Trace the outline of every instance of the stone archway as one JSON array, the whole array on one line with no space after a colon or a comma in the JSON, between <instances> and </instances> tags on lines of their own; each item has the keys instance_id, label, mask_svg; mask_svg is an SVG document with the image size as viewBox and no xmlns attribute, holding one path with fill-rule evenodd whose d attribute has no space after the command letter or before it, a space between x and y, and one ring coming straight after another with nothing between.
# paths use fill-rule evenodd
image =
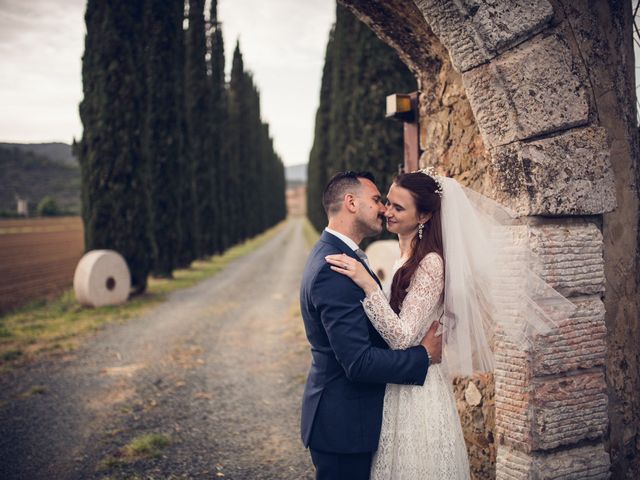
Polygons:
<instances>
[{"instance_id":1,"label":"stone archway","mask_svg":"<svg viewBox=\"0 0 640 480\"><path fill-rule=\"evenodd\" d=\"M513 351L506 344L496 344L495 409L497 455L496 478L608 478L611 470L616 478L633 478L638 471L639 405L635 393L640 389L638 303L638 171L639 147L634 105L627 106L624 100L635 97L632 75L628 72L631 49L631 6L610 2L551 0L488 1L398 0L340 0L395 50L416 75L421 90L420 109L422 165L431 165L511 207L522 216L531 249L537 254L531 266L579 307L577 313L553 336L541 338L530 352Z\"/></svg>"}]
</instances>

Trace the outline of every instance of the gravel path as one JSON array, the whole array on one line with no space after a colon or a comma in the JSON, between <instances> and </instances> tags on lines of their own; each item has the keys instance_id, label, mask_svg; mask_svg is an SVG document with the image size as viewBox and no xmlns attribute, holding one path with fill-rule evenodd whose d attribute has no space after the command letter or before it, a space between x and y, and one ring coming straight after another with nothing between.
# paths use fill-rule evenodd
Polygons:
<instances>
[{"instance_id":1,"label":"gravel path","mask_svg":"<svg viewBox=\"0 0 640 480\"><path fill-rule=\"evenodd\" d=\"M291 219L272 240L252 253L231 263L224 271L194 287L173 293L167 302L143 316L121 325L109 325L70 355L24 367L0 378L0 479L215 479L302 479L314 477L309 455L299 441L299 410L304 380L309 364L309 353L297 307L299 283L306 255L301 219ZM167 436L171 442L155 457L134 458L122 454L122 447L138 436L152 433Z\"/></svg>"}]
</instances>

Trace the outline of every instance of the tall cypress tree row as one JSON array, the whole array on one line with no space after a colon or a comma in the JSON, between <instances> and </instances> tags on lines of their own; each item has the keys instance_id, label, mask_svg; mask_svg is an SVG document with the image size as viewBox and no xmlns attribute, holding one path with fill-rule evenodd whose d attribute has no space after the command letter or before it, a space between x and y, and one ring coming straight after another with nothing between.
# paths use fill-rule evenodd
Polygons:
<instances>
[{"instance_id":1,"label":"tall cypress tree row","mask_svg":"<svg viewBox=\"0 0 640 480\"><path fill-rule=\"evenodd\" d=\"M143 54L143 38L140 29L143 24L143 0L116 0L109 2L88 0L85 18L87 30L83 60L83 87L84 97L80 106L80 114L84 129L79 152L83 183L83 218L85 226L85 246L87 250L104 248L118 251L128 262L134 292L145 291L151 260L150 216L148 211L147 184L147 173L141 145L143 118L145 107L143 88L144 83Z\"/></svg>"},{"instance_id":2,"label":"tall cypress tree row","mask_svg":"<svg viewBox=\"0 0 640 480\"><path fill-rule=\"evenodd\" d=\"M252 237L260 232L265 203L261 195L260 185L264 177L265 158L261 148L262 123L261 118L259 93L250 73L245 73L245 88L248 93L246 97L247 115L246 119L248 128L246 133L247 153L243 163L243 177L246 181L248 187L245 191L245 209L247 231L246 232L247 237Z\"/></svg>"},{"instance_id":3,"label":"tall cypress tree row","mask_svg":"<svg viewBox=\"0 0 640 480\"><path fill-rule=\"evenodd\" d=\"M281 159L275 151L273 144L273 140L269 135L269 130L268 125L264 124L264 136L265 148L263 152L263 160L265 165L262 185L265 193L263 193L263 215L266 223L264 228L267 228L286 218L286 202L284 193L286 189L285 172L284 164Z\"/></svg>"},{"instance_id":4,"label":"tall cypress tree row","mask_svg":"<svg viewBox=\"0 0 640 480\"><path fill-rule=\"evenodd\" d=\"M356 79L353 83L348 105L348 143L344 151L343 168L352 170L360 168L374 172L380 191L386 193L398 169L398 165L403 163L403 128L401 123L385 119L385 100L387 95L398 92L406 93L417 90L417 81L413 75L399 58L394 50L376 37L369 27L356 19L350 11L344 9L344 13L349 15L357 24L354 54L353 61L358 65Z\"/></svg>"},{"instance_id":5,"label":"tall cypress tree row","mask_svg":"<svg viewBox=\"0 0 640 480\"><path fill-rule=\"evenodd\" d=\"M286 217L284 167L274 150L267 125L262 122L260 110L260 96L251 74L245 71L242 55L238 43L234 52L229 90L228 128L229 173L227 183L228 201L235 206L235 214L231 221L230 231L235 242L239 242L262 231Z\"/></svg>"},{"instance_id":6,"label":"tall cypress tree row","mask_svg":"<svg viewBox=\"0 0 640 480\"><path fill-rule=\"evenodd\" d=\"M81 162L83 211L87 249L112 248L123 254L132 272L132 285L136 291L144 291L150 267L156 275L169 277L175 267L188 267L195 258L219 252L262 231L285 217L284 166L274 150L268 127L261 119L259 91L250 73L245 71L239 45L235 48L230 85L225 85L223 40L215 0L211 4L210 73L207 77L204 0L189 0L189 28L183 29L184 1L139 0L103 2L89 0L85 16L87 27L83 72L84 98L79 108L85 131L80 143L74 146Z\"/></svg>"},{"instance_id":7,"label":"tall cypress tree row","mask_svg":"<svg viewBox=\"0 0 640 480\"><path fill-rule=\"evenodd\" d=\"M386 193L399 164L403 162L403 149L402 128L400 124L385 119L385 97L391 93L412 91L417 88L415 79L393 50L375 36L372 31L344 7L337 5L336 23L328 43L322 82L320 104L316 118L315 138L309 161L307 186L308 192L307 215L313 225L319 230L326 226L326 217L321 205L321 195L327 181L335 172L343 170L368 170L375 174L380 191Z\"/></svg>"},{"instance_id":8,"label":"tall cypress tree row","mask_svg":"<svg viewBox=\"0 0 640 480\"><path fill-rule=\"evenodd\" d=\"M147 94L144 145L145 156L149 162L149 183L150 211L152 215L152 234L155 241L153 264L153 273L158 276L171 277L173 270L177 263L176 256L178 252L180 228L178 221L180 196L180 135L178 93L179 84L177 64L180 60L182 44L182 29L184 10L184 0L145 0L144 28L147 39L145 57Z\"/></svg>"},{"instance_id":9,"label":"tall cypress tree row","mask_svg":"<svg viewBox=\"0 0 640 480\"><path fill-rule=\"evenodd\" d=\"M215 222L217 222L215 180L215 164L211 156L210 140L211 120L211 106L206 64L206 44L204 14L204 0L189 0L189 24L187 36L187 50L185 90L187 129L187 134L190 156L193 166L196 203L196 252L198 256L210 255L216 251L215 238Z\"/></svg>"},{"instance_id":10,"label":"tall cypress tree row","mask_svg":"<svg viewBox=\"0 0 640 480\"><path fill-rule=\"evenodd\" d=\"M271 225L286 219L287 213L285 191L286 193L286 184L285 169L283 161L274 151L275 170L276 174L275 182L276 188L273 190L277 193L275 196L275 215Z\"/></svg>"},{"instance_id":11,"label":"tall cypress tree row","mask_svg":"<svg viewBox=\"0 0 640 480\"><path fill-rule=\"evenodd\" d=\"M330 114L332 102L332 87L334 39L334 28L332 28L326 50L320 93L320 103L316 115L314 139L307 168L307 214L311 223L318 231L322 230L327 223L327 218L321 203L323 189L329 179L329 153L330 149L329 134L331 128L330 119Z\"/></svg>"},{"instance_id":12,"label":"tall cypress tree row","mask_svg":"<svg viewBox=\"0 0 640 480\"><path fill-rule=\"evenodd\" d=\"M273 191L278 191L271 180L273 167L273 144L269 134L269 125L265 123L261 123L259 131L259 149L260 153L259 162L259 166L257 170L259 177L259 182L257 194L261 200L261 208L258 229L258 231L263 231L274 223L272 203L277 195L272 195Z\"/></svg>"},{"instance_id":13,"label":"tall cypress tree row","mask_svg":"<svg viewBox=\"0 0 640 480\"><path fill-rule=\"evenodd\" d=\"M217 205L221 206L227 204L227 184L229 172L228 155L225 146L225 141L227 129L227 95L225 85L225 65L224 44L221 24L218 20L217 11L217 0L212 0L210 14L210 47L211 75L210 80L212 124L210 134L211 152L216 164L215 192ZM215 236L218 254L230 246L229 230L230 213L228 209L220 208L217 216Z\"/></svg>"},{"instance_id":14,"label":"tall cypress tree row","mask_svg":"<svg viewBox=\"0 0 640 480\"><path fill-rule=\"evenodd\" d=\"M351 97L360 73L361 64L355 59L358 55L358 50L361 46L357 36L361 31L361 23L344 7L337 4L336 9L336 20L334 34L331 82L332 100L330 108L329 153L329 172L329 177L334 171L346 170L345 150L349 147L350 123L359 120L351 117ZM378 41L373 35L370 41Z\"/></svg>"}]
</instances>

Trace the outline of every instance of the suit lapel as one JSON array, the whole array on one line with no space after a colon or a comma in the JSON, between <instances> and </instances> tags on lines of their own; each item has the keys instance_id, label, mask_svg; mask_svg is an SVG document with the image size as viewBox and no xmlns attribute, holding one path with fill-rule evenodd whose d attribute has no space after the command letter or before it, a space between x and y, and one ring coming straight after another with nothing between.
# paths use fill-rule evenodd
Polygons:
<instances>
[{"instance_id":1,"label":"suit lapel","mask_svg":"<svg viewBox=\"0 0 640 480\"><path fill-rule=\"evenodd\" d=\"M366 264L350 247L337 237L323 230L320 240L330 244L337 248L344 253L360 262L374 279L376 281L380 288L382 288L381 284L378 278L375 274Z\"/></svg>"}]
</instances>

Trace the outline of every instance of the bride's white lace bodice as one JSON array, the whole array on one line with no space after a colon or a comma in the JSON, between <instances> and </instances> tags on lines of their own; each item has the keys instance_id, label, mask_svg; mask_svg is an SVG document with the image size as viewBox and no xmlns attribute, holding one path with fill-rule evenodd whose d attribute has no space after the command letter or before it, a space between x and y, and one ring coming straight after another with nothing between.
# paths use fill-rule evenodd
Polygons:
<instances>
[{"instance_id":1,"label":"bride's white lace bodice","mask_svg":"<svg viewBox=\"0 0 640 480\"><path fill-rule=\"evenodd\" d=\"M368 317L376 329L392 349L404 349L419 344L429 325L431 318L437 319L437 315L441 309L444 284L444 268L442 259L437 253L433 252L428 254L423 258L412 279L401 307L399 315L394 312L381 289L375 290L367 295L363 301L363 307ZM403 262L398 261L396 267Z\"/></svg>"},{"instance_id":2,"label":"bride's white lace bodice","mask_svg":"<svg viewBox=\"0 0 640 480\"><path fill-rule=\"evenodd\" d=\"M449 379L440 364L430 365L424 386L388 384L386 388L383 411L383 418L379 445L372 462L371 480L469 480L469 468L465 443ZM412 279L398 315L392 310L385 295L379 289L369 293L363 301L365 312L378 332L393 349L403 349L419 344L430 324L440 316L443 307L444 267L442 258L437 253L429 253L423 258ZM394 272L402 265L401 261L394 266Z\"/></svg>"}]
</instances>

